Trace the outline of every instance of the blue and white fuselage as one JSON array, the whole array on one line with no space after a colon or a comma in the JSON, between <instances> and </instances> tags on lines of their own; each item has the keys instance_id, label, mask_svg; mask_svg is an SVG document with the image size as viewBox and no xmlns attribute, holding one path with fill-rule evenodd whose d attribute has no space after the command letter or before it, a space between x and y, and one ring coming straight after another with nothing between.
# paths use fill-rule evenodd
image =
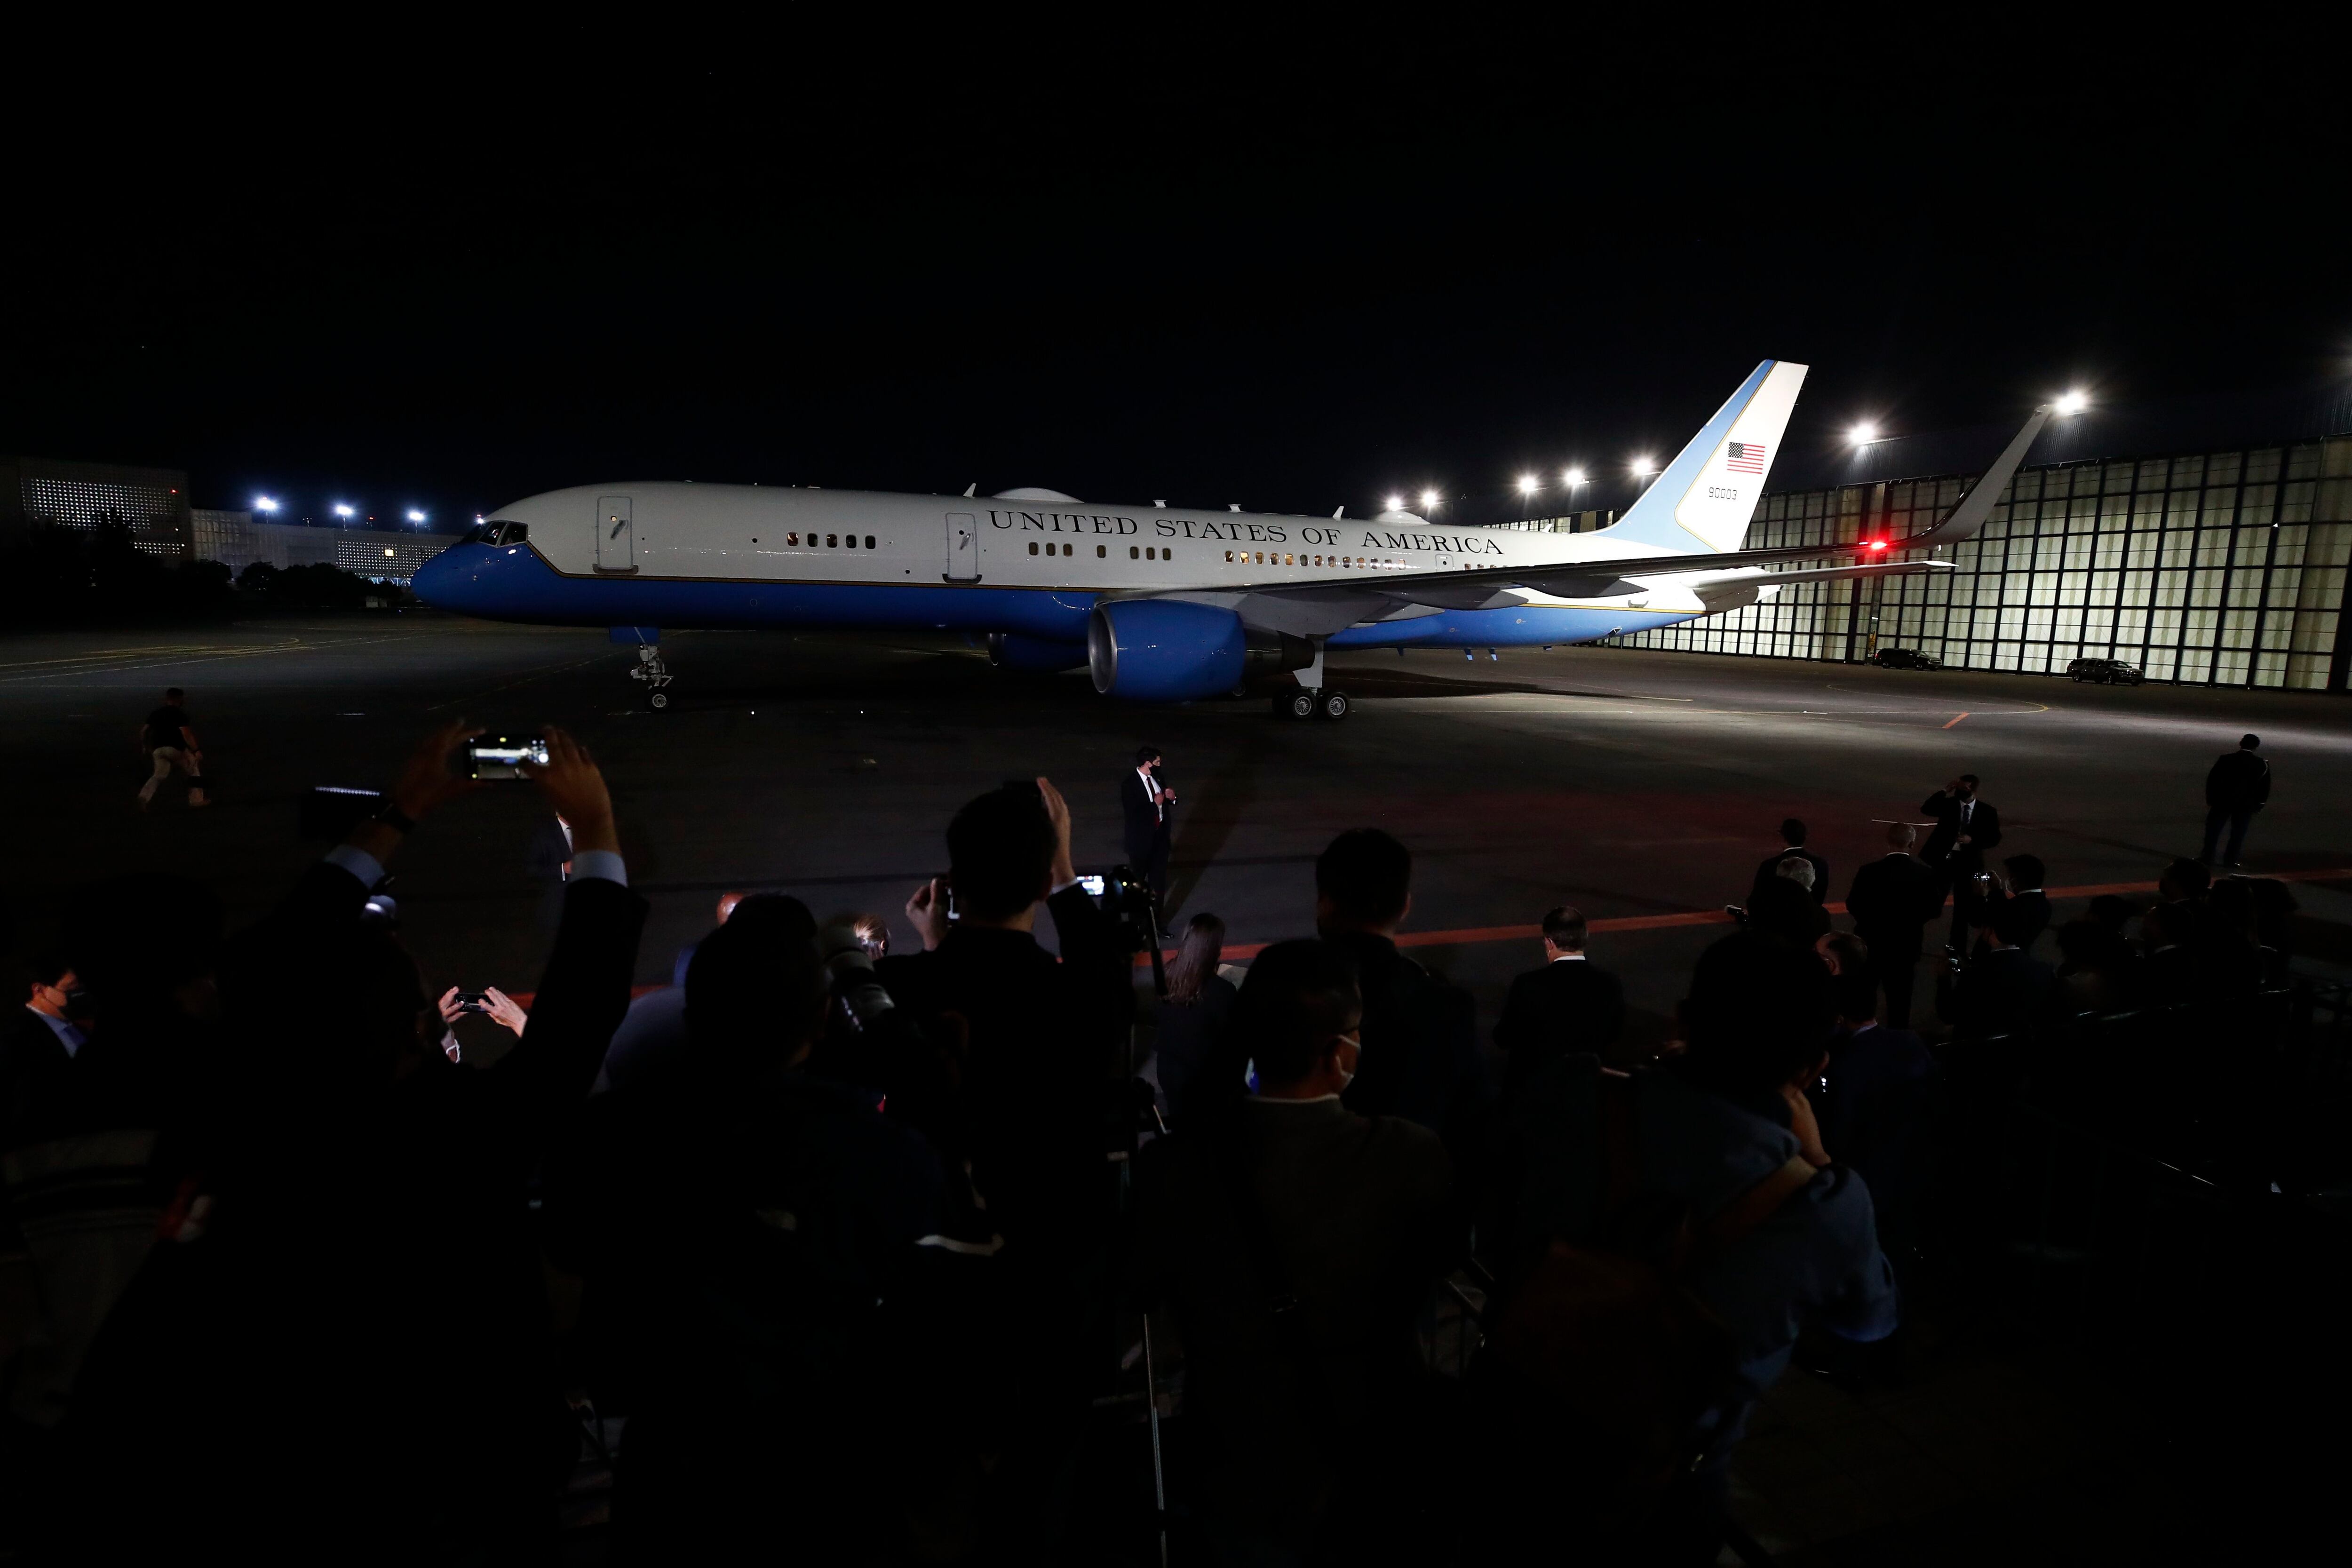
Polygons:
<instances>
[{"instance_id":1,"label":"blue and white fuselage","mask_svg":"<svg viewBox=\"0 0 2352 1568\"><path fill-rule=\"evenodd\" d=\"M415 574L418 595L438 606L499 620L618 627L649 644L662 628L904 627L988 634L1003 661L1035 669L1089 666L1098 691L1145 700L1180 700L1234 690L1249 668L1273 666L1319 694L1326 648L1517 646L1570 643L1659 626L1751 603L1783 582L1938 569L1942 563L1883 554L1860 563L1780 572L1768 567L1856 544L1740 549L1806 372L1801 364L1761 363L1612 527L1582 534L1455 528L1401 510L1364 520L1090 504L1051 490L1022 489L985 499L661 481L591 486L549 492L506 506ZM2013 470L2038 422L2000 459Z\"/></svg>"}]
</instances>

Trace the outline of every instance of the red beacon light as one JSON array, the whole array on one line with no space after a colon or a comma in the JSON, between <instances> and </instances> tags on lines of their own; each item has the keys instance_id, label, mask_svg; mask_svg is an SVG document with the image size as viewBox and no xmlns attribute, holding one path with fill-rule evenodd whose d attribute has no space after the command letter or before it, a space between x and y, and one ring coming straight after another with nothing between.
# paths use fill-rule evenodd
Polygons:
<instances>
[{"instance_id":1,"label":"red beacon light","mask_svg":"<svg viewBox=\"0 0 2352 1568\"><path fill-rule=\"evenodd\" d=\"M1884 539L1874 539L1869 541L1867 546L1868 550L1874 552L1885 552L1888 547L1888 542Z\"/></svg>"}]
</instances>

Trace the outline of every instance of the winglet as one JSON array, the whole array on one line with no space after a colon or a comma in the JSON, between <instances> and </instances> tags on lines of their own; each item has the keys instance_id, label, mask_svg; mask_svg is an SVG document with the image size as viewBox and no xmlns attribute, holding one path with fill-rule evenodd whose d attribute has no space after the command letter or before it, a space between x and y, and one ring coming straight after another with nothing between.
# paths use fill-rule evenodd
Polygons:
<instances>
[{"instance_id":1,"label":"winglet","mask_svg":"<svg viewBox=\"0 0 2352 1568\"><path fill-rule=\"evenodd\" d=\"M1606 534L1619 541L1659 547L1676 553L1728 552L1739 548L1759 500L1809 367L1787 362L1765 361L1749 376Z\"/></svg>"},{"instance_id":2,"label":"winglet","mask_svg":"<svg viewBox=\"0 0 2352 1568\"><path fill-rule=\"evenodd\" d=\"M1995 461L1942 521L1927 531L1895 542L1894 548L1905 551L1957 542L1973 535L1989 518L1990 512L2010 483L2032 445L2053 415L2052 405L2040 405Z\"/></svg>"}]
</instances>

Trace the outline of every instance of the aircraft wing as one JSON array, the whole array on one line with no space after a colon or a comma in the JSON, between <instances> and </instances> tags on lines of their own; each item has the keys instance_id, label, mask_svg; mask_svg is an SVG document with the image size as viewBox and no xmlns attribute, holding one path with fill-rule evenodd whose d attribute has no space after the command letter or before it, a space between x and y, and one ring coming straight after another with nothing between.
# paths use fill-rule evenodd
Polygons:
<instances>
[{"instance_id":1,"label":"aircraft wing","mask_svg":"<svg viewBox=\"0 0 2352 1568\"><path fill-rule=\"evenodd\" d=\"M1523 604L1514 589L1571 599L1610 598L1639 593L1647 580L1696 574L1719 574L1720 583L1764 585L1937 570L1946 563L1894 560L1906 552L1958 542L1979 530L2053 413L2049 405L2039 407L1948 515L1929 529L1874 549L1872 540L1705 552L1665 552L1390 574L1363 578L1286 583L1278 587L1226 593L1180 592L1167 596L1234 607L1252 627L1305 637L1326 636L1361 621L1405 618L1445 609L1479 609ZM1837 554L1870 556L1851 565L1748 574L1746 570Z\"/></svg>"}]
</instances>

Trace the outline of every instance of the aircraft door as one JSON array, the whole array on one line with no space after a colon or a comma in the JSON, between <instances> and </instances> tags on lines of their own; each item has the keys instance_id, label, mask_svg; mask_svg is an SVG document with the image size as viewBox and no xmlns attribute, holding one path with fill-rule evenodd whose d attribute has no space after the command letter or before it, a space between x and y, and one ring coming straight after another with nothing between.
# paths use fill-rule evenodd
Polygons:
<instances>
[{"instance_id":1,"label":"aircraft door","mask_svg":"<svg viewBox=\"0 0 2352 1568\"><path fill-rule=\"evenodd\" d=\"M595 568L600 573L633 573L637 569L635 562L631 498L609 496L598 498L597 508Z\"/></svg>"},{"instance_id":2,"label":"aircraft door","mask_svg":"<svg viewBox=\"0 0 2352 1568\"><path fill-rule=\"evenodd\" d=\"M974 514L952 513L946 517L947 568L943 577L950 582L979 582L981 575L979 563L979 540Z\"/></svg>"}]
</instances>

